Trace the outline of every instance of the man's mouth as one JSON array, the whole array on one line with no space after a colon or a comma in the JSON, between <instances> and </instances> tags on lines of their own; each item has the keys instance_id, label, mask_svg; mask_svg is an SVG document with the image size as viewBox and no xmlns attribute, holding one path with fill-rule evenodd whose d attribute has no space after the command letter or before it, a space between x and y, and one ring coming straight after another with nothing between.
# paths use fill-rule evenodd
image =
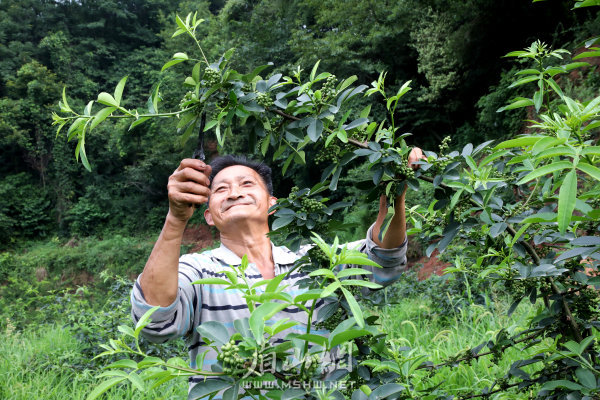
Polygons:
<instances>
[{"instance_id":1,"label":"man's mouth","mask_svg":"<svg viewBox=\"0 0 600 400\"><path fill-rule=\"evenodd\" d=\"M228 206L223 210L226 211L233 207L241 205L249 205L253 204L248 202L245 202L241 203L235 203Z\"/></svg>"}]
</instances>

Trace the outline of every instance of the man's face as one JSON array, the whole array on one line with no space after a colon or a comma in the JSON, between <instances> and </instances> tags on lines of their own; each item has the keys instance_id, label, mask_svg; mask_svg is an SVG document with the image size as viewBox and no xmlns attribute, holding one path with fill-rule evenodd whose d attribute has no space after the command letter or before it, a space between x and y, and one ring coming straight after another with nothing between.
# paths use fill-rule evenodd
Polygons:
<instances>
[{"instance_id":1,"label":"man's face","mask_svg":"<svg viewBox=\"0 0 600 400\"><path fill-rule=\"evenodd\" d=\"M233 227L237 223L242 221L260 224L267 224L269 207L275 204L276 198L270 195L265 184L257 172L251 168L239 165L235 165L222 170L213 178L208 206L204 214L207 224L216 226L220 230L229 226Z\"/></svg>"}]
</instances>

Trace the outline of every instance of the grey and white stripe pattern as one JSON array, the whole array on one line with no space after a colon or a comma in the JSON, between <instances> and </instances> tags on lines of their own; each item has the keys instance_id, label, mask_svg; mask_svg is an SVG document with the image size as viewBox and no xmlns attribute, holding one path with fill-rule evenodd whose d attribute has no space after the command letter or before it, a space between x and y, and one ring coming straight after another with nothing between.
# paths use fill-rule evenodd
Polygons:
<instances>
[{"instance_id":1,"label":"grey and white stripe pattern","mask_svg":"<svg viewBox=\"0 0 600 400\"><path fill-rule=\"evenodd\" d=\"M197 354L208 349L196 329L201 323L209 321L220 321L228 328L231 334L234 332L233 320L250 317L247 305L239 290L225 290L221 285L192 285L191 282L208 277L224 277L222 271L229 269L231 265L240 265L241 259L222 244L220 248L181 256L179 263L179 292L175 301L167 307L161 307L152 316L152 321L142 332L145 337L154 342L162 342L179 337L184 337L188 346L191 368L197 368L195 362ZM376 245L371 238L372 226L365 239L347 244L349 248L354 248L366 254L384 268L362 267L373 272L370 276L371 280L385 286L397 280L406 268L406 240L402 246L392 249L383 249ZM289 272L297 259L302 258L312 245L302 246L298 253L294 253L286 248L272 245L276 276ZM296 307L288 307L277 314L268 324L286 318L300 323L274 337L275 344L281 341L290 332L306 333L307 314ZM145 300L138 278L131 293L132 316L135 323L151 306ZM282 279L281 286L288 286L283 290L293 297L307 290L298 286L298 281L307 278L306 274L300 271L295 271ZM246 271L246 276L251 284L263 279L255 264L250 263ZM215 352L211 349L204 360L203 369L208 370L217 362ZM190 390L196 382L205 378L198 376L190 379ZM316 307L323 306L323 299L318 299ZM326 334L329 332L316 330L316 334Z\"/></svg>"}]
</instances>

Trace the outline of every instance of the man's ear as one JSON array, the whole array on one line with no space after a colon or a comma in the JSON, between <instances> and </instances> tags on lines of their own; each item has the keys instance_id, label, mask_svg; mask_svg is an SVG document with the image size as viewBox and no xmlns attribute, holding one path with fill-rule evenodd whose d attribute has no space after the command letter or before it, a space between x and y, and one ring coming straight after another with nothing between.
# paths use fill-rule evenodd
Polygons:
<instances>
[{"instance_id":1,"label":"man's ear","mask_svg":"<svg viewBox=\"0 0 600 400\"><path fill-rule=\"evenodd\" d=\"M214 226L214 222L211 214L208 208L204 211L204 217L206 221L209 226Z\"/></svg>"},{"instance_id":2,"label":"man's ear","mask_svg":"<svg viewBox=\"0 0 600 400\"><path fill-rule=\"evenodd\" d=\"M273 196L270 196L269 203L269 207L271 207L275 205L277 200L277 198ZM268 214L271 215L276 211L272 211Z\"/></svg>"}]
</instances>

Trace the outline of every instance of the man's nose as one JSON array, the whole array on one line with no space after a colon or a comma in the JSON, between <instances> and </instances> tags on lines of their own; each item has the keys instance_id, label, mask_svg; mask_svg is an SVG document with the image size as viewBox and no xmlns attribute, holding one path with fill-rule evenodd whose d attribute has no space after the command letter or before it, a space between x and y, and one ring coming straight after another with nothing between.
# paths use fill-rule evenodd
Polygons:
<instances>
[{"instance_id":1,"label":"man's nose","mask_svg":"<svg viewBox=\"0 0 600 400\"><path fill-rule=\"evenodd\" d=\"M234 185L231 185L228 193L228 197L231 198L235 199L239 198L243 196L243 194L240 189L240 187L236 184L232 184Z\"/></svg>"}]
</instances>

